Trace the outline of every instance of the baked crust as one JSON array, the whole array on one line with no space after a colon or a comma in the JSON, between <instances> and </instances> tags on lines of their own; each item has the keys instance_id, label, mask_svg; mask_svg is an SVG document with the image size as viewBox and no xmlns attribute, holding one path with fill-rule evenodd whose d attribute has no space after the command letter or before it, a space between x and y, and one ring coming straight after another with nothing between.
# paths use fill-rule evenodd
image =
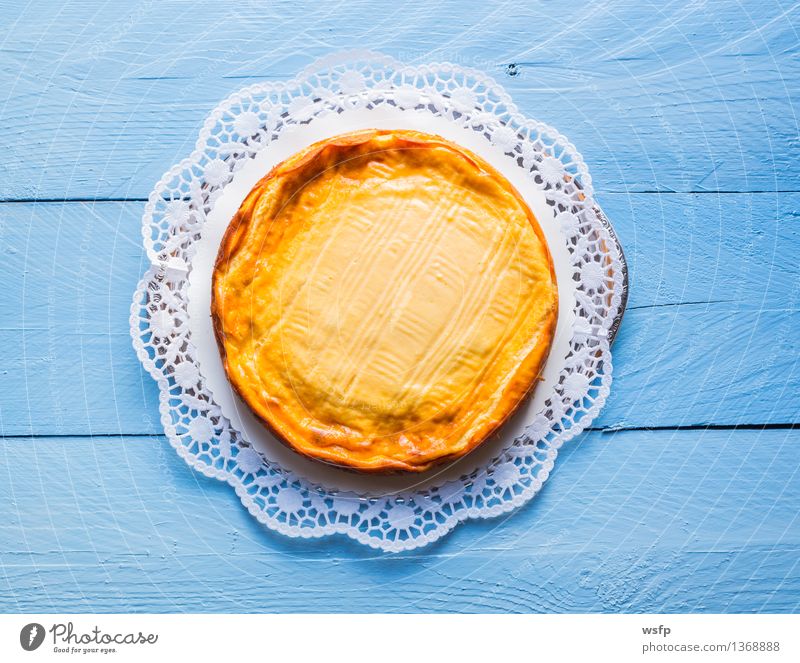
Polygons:
<instances>
[{"instance_id":1,"label":"baked crust","mask_svg":"<svg viewBox=\"0 0 800 663\"><path fill-rule=\"evenodd\" d=\"M406 130L367 130L322 140L279 164L253 188L230 223L221 243L213 274L211 311L215 333L228 379L250 409L287 445L307 457L364 472L420 472L468 453L494 433L533 389L551 346L557 320L557 289L553 265L545 239L532 212L509 182L480 157L438 136Z\"/></svg>"}]
</instances>

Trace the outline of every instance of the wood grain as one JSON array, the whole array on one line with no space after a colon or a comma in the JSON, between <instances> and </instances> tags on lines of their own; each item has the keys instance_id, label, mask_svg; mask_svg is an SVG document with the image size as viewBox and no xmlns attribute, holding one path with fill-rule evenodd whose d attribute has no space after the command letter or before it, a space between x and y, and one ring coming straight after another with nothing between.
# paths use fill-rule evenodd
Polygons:
<instances>
[{"instance_id":1,"label":"wood grain","mask_svg":"<svg viewBox=\"0 0 800 663\"><path fill-rule=\"evenodd\" d=\"M509 518L469 523L425 550L395 555L377 553L339 537L328 541L291 540L261 528L226 485L194 474L177 456L162 437L8 439L0 448L0 466L8 471L0 485L0 507L7 516L0 529L4 547L0 577L0 610L89 611L456 611L796 611L800 589L797 454L800 432L774 431L708 431L591 433L565 448L553 475L535 501Z\"/></svg>"},{"instance_id":2,"label":"wood grain","mask_svg":"<svg viewBox=\"0 0 800 663\"><path fill-rule=\"evenodd\" d=\"M7 157L8 176L0 179L0 199L145 198L162 172L190 153L203 120L224 97L247 84L262 80L287 80L322 54L353 47L377 49L411 62L446 60L481 69L501 80L523 112L550 123L569 136L588 161L599 191L772 191L797 189L798 123L794 108L798 98L798 38L792 22L799 9L781 1L706 2L668 8L627 0L569 8L568 14L549 3L402 3L375 1L297 3L137 2L124 13L111 4L85 1L66 4L44 21L35 4L13 12L4 38L0 85L6 96L0 127L0 148Z\"/></svg>"},{"instance_id":3,"label":"wood grain","mask_svg":"<svg viewBox=\"0 0 800 663\"><path fill-rule=\"evenodd\" d=\"M800 319L798 264L782 259L798 245L797 194L655 195L606 195L602 202L619 231L629 255L632 289L630 308L615 347L615 381L612 396L596 425L607 428L799 423L800 370L794 348L794 331ZM139 242L141 203L41 203L0 205L0 276L5 284L3 308L9 312L0 328L0 342L5 358L0 385L0 412L14 414L1 418L4 435L152 434L160 432L156 387L137 362L128 337L128 314L132 292L146 265ZM728 223L735 221L740 232L730 234Z\"/></svg>"}]
</instances>

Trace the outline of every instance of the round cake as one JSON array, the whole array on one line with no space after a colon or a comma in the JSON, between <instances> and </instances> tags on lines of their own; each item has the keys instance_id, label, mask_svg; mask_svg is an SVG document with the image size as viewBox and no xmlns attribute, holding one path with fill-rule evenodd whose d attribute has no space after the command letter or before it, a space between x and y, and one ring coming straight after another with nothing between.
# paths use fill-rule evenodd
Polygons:
<instances>
[{"instance_id":1,"label":"round cake","mask_svg":"<svg viewBox=\"0 0 800 663\"><path fill-rule=\"evenodd\" d=\"M370 130L337 136L312 145L275 167L250 192L225 232L214 269L211 310L216 337L229 380L243 400L280 440L307 457L364 472L419 472L468 453L489 438L531 392L538 380L554 336L558 302L554 269L545 239L531 210L506 178L476 154L436 136L408 130Z\"/></svg>"}]
</instances>

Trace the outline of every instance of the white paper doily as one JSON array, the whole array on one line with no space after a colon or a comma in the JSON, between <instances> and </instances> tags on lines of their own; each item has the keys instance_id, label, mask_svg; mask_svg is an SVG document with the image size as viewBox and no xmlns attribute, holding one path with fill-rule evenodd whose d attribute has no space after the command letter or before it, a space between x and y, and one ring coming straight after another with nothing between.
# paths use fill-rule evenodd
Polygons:
<instances>
[{"instance_id":1,"label":"white paper doily","mask_svg":"<svg viewBox=\"0 0 800 663\"><path fill-rule=\"evenodd\" d=\"M194 153L163 176L150 196L143 219L143 240L152 265L137 288L131 311L131 331L137 355L159 384L161 417L165 432L177 452L196 470L229 483L251 513L269 527L290 536L317 537L339 532L378 549L397 551L421 546L437 539L464 519L495 516L522 504L538 491L553 467L560 446L587 426L605 402L611 380L610 334L625 304L624 266L615 236L593 203L590 175L575 148L552 128L521 116L503 89L482 73L449 64L407 66L375 53L349 53L318 61L290 82L253 85L231 96L215 109L203 127ZM319 138L365 127L412 128L439 134L478 152L511 180L535 212L555 258L561 308L556 340L545 370L545 379L530 400L493 439L453 465L414 477L375 477L346 472L301 458L275 441L236 398L224 377L209 319L211 266L222 232L248 190L275 164Z\"/></svg>"}]
</instances>

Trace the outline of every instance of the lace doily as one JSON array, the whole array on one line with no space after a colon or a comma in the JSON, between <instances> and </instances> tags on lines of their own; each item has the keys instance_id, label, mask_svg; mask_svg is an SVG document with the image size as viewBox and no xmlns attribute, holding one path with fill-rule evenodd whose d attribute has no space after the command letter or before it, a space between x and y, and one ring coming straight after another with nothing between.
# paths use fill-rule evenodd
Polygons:
<instances>
[{"instance_id":1,"label":"lace doily","mask_svg":"<svg viewBox=\"0 0 800 663\"><path fill-rule=\"evenodd\" d=\"M563 136L545 124L522 117L501 87L480 72L445 63L409 67L379 54L350 53L319 61L288 83L272 82L250 86L232 95L214 110L202 128L194 153L163 176L148 199L143 219L143 240L151 265L135 291L130 320L132 338L138 357L159 385L161 419L167 438L182 458L198 471L229 483L251 514L267 526L288 536L317 537L341 532L362 543L389 551L408 550L434 541L465 519L496 516L521 505L537 493L553 468L560 446L585 428L598 413L608 395L612 371L610 345L626 301L625 261L610 226L593 202L591 178L578 152ZM262 455L225 417L200 371L190 329L187 293L192 260L205 222L219 197L238 171L285 133L313 123L325 123L336 134L336 118L351 110L378 111L382 109L441 118L477 134L511 159L544 194L568 253L575 290L570 300L561 299L560 306L572 306L573 320L567 355L543 406L519 436L490 459L456 479L381 494L331 488Z\"/></svg>"}]
</instances>

